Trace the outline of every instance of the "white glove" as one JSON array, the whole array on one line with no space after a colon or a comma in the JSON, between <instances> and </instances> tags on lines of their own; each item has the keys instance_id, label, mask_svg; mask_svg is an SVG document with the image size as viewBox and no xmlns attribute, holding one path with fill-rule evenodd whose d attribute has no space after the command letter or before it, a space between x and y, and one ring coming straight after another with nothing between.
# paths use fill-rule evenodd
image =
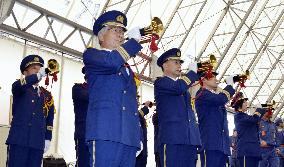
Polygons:
<instances>
[{"instance_id":1,"label":"white glove","mask_svg":"<svg viewBox=\"0 0 284 167\"><path fill-rule=\"evenodd\" d=\"M262 105L259 103L258 103L254 105L256 109L257 108L262 108Z\"/></svg>"},{"instance_id":2,"label":"white glove","mask_svg":"<svg viewBox=\"0 0 284 167\"><path fill-rule=\"evenodd\" d=\"M227 76L225 79L226 84L229 85L233 86L234 83L233 78L235 76L229 75L231 76Z\"/></svg>"},{"instance_id":3,"label":"white glove","mask_svg":"<svg viewBox=\"0 0 284 167\"><path fill-rule=\"evenodd\" d=\"M140 143L140 151L139 149L136 153L136 157L138 157L140 153L141 153L143 149L143 144L141 140Z\"/></svg>"},{"instance_id":4,"label":"white glove","mask_svg":"<svg viewBox=\"0 0 284 167\"><path fill-rule=\"evenodd\" d=\"M132 38L135 39L138 43L142 37L141 36L139 27L135 27L133 28L127 32L128 38L130 39Z\"/></svg>"},{"instance_id":5,"label":"white glove","mask_svg":"<svg viewBox=\"0 0 284 167\"><path fill-rule=\"evenodd\" d=\"M41 80L41 78L46 76L45 68L43 67L42 66L37 74L38 80Z\"/></svg>"},{"instance_id":6,"label":"white glove","mask_svg":"<svg viewBox=\"0 0 284 167\"><path fill-rule=\"evenodd\" d=\"M190 70L195 72L196 73L197 73L198 65L197 67L197 62L194 62L190 63L188 67L189 71L190 71Z\"/></svg>"},{"instance_id":7,"label":"white glove","mask_svg":"<svg viewBox=\"0 0 284 167\"><path fill-rule=\"evenodd\" d=\"M45 140L45 142L44 153L47 152L50 146L50 140Z\"/></svg>"}]
</instances>

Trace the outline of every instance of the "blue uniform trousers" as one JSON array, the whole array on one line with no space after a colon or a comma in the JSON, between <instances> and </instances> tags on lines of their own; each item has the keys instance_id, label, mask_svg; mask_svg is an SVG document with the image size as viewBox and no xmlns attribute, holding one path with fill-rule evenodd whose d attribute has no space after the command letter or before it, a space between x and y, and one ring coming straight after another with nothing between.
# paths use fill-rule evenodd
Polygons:
<instances>
[{"instance_id":1,"label":"blue uniform trousers","mask_svg":"<svg viewBox=\"0 0 284 167\"><path fill-rule=\"evenodd\" d=\"M75 147L76 151L77 163L77 167L90 167L90 157L91 155L88 149L88 145L85 143L85 139L76 139L75 142L76 146Z\"/></svg>"},{"instance_id":2,"label":"blue uniform trousers","mask_svg":"<svg viewBox=\"0 0 284 167\"><path fill-rule=\"evenodd\" d=\"M279 157L276 155L274 147L269 147L267 148L261 148L262 158L262 159L259 164L259 167L278 167L279 165Z\"/></svg>"},{"instance_id":3,"label":"blue uniform trousers","mask_svg":"<svg viewBox=\"0 0 284 167\"><path fill-rule=\"evenodd\" d=\"M197 147L192 145L184 145L178 144L180 145L170 144L164 144L159 146L159 150L161 166L163 167L167 166L168 167L195 167L196 165L197 151Z\"/></svg>"},{"instance_id":4,"label":"blue uniform trousers","mask_svg":"<svg viewBox=\"0 0 284 167\"><path fill-rule=\"evenodd\" d=\"M36 149L22 146L11 144L7 146L7 167L40 167L42 163L43 154L43 150Z\"/></svg>"},{"instance_id":5,"label":"blue uniform trousers","mask_svg":"<svg viewBox=\"0 0 284 167\"><path fill-rule=\"evenodd\" d=\"M203 149L201 152L200 150L200 161L201 167L205 167L205 153Z\"/></svg>"},{"instance_id":6,"label":"blue uniform trousers","mask_svg":"<svg viewBox=\"0 0 284 167\"><path fill-rule=\"evenodd\" d=\"M234 157L229 157L229 161L230 167L240 167L240 164L238 159Z\"/></svg>"},{"instance_id":7,"label":"blue uniform trousers","mask_svg":"<svg viewBox=\"0 0 284 167\"><path fill-rule=\"evenodd\" d=\"M243 157L238 157L238 162L239 160L240 167L257 167L259 166L259 162L260 158L259 157L245 156L241 156Z\"/></svg>"},{"instance_id":8,"label":"blue uniform trousers","mask_svg":"<svg viewBox=\"0 0 284 167\"><path fill-rule=\"evenodd\" d=\"M223 152L216 150L205 150L206 167L226 167L226 163L228 156L223 153Z\"/></svg>"},{"instance_id":9,"label":"blue uniform trousers","mask_svg":"<svg viewBox=\"0 0 284 167\"><path fill-rule=\"evenodd\" d=\"M142 151L139 155L139 156L136 157L136 162L135 167L146 167L147 163L147 153L146 153Z\"/></svg>"},{"instance_id":10,"label":"blue uniform trousers","mask_svg":"<svg viewBox=\"0 0 284 167\"><path fill-rule=\"evenodd\" d=\"M93 150L91 154L92 167L134 167L135 165L136 156L137 148L116 142L110 141L98 140L93 141L88 143L89 150Z\"/></svg>"},{"instance_id":11,"label":"blue uniform trousers","mask_svg":"<svg viewBox=\"0 0 284 167\"><path fill-rule=\"evenodd\" d=\"M155 152L155 159L156 167L161 167L160 158L160 156L158 152Z\"/></svg>"}]
</instances>

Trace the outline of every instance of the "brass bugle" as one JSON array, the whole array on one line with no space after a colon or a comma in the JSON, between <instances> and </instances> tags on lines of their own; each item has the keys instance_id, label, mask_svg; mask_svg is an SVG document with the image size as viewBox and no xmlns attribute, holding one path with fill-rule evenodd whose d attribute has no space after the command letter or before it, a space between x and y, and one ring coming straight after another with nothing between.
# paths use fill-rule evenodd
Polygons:
<instances>
[{"instance_id":1,"label":"brass bugle","mask_svg":"<svg viewBox=\"0 0 284 167\"><path fill-rule=\"evenodd\" d=\"M199 71L202 72L209 70L210 68L212 69L216 68L217 64L217 61L215 55L211 54L209 56L209 60L202 62L198 62L197 64L198 70L197 68L198 73Z\"/></svg>"},{"instance_id":2,"label":"brass bugle","mask_svg":"<svg viewBox=\"0 0 284 167\"><path fill-rule=\"evenodd\" d=\"M164 30L164 27L162 21L158 17L154 17L151 21L151 24L149 26L139 29L140 33L142 37L142 39L138 42L141 44L145 43L150 42L151 39L147 36L154 35L159 38L160 38ZM126 40L130 39L127 36Z\"/></svg>"},{"instance_id":3,"label":"brass bugle","mask_svg":"<svg viewBox=\"0 0 284 167\"><path fill-rule=\"evenodd\" d=\"M262 104L260 105L264 108L270 108L274 109L274 107L276 103L273 99L271 102L268 102L264 104Z\"/></svg>"},{"instance_id":4,"label":"brass bugle","mask_svg":"<svg viewBox=\"0 0 284 167\"><path fill-rule=\"evenodd\" d=\"M59 63L54 59L50 59L49 61L48 59L48 64L46 70L45 68L45 72L48 74L52 74L60 72L59 71Z\"/></svg>"},{"instance_id":5,"label":"brass bugle","mask_svg":"<svg viewBox=\"0 0 284 167\"><path fill-rule=\"evenodd\" d=\"M209 56L209 60L201 62L197 62L197 72L204 72L209 70L210 69L214 69L217 65L217 61L215 55L211 54ZM181 70L183 71L187 71L190 69L188 68L184 69Z\"/></svg>"},{"instance_id":6,"label":"brass bugle","mask_svg":"<svg viewBox=\"0 0 284 167\"><path fill-rule=\"evenodd\" d=\"M249 79L250 79L250 73L247 69L244 74L237 75L233 77L234 84L235 83L241 81L245 81Z\"/></svg>"}]
</instances>

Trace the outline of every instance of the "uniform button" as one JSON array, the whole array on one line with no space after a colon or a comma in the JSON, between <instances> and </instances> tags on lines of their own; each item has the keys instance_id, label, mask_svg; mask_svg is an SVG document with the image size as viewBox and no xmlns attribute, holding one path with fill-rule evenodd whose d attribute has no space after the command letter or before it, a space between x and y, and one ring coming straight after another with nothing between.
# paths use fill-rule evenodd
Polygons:
<instances>
[{"instance_id":1,"label":"uniform button","mask_svg":"<svg viewBox=\"0 0 284 167\"><path fill-rule=\"evenodd\" d=\"M189 122L191 121L190 119Z\"/></svg>"},{"instance_id":2,"label":"uniform button","mask_svg":"<svg viewBox=\"0 0 284 167\"><path fill-rule=\"evenodd\" d=\"M221 131L224 133L224 130Z\"/></svg>"},{"instance_id":3,"label":"uniform button","mask_svg":"<svg viewBox=\"0 0 284 167\"><path fill-rule=\"evenodd\" d=\"M141 127L141 124L138 125Z\"/></svg>"},{"instance_id":4,"label":"uniform button","mask_svg":"<svg viewBox=\"0 0 284 167\"><path fill-rule=\"evenodd\" d=\"M121 72L119 72L118 75L121 75Z\"/></svg>"},{"instance_id":5,"label":"uniform button","mask_svg":"<svg viewBox=\"0 0 284 167\"><path fill-rule=\"evenodd\" d=\"M34 111L32 114L35 115Z\"/></svg>"},{"instance_id":6,"label":"uniform button","mask_svg":"<svg viewBox=\"0 0 284 167\"><path fill-rule=\"evenodd\" d=\"M137 116L137 113L135 113L135 116Z\"/></svg>"},{"instance_id":7,"label":"uniform button","mask_svg":"<svg viewBox=\"0 0 284 167\"><path fill-rule=\"evenodd\" d=\"M125 110L127 109L124 107L122 107L123 112Z\"/></svg>"},{"instance_id":8,"label":"uniform button","mask_svg":"<svg viewBox=\"0 0 284 167\"><path fill-rule=\"evenodd\" d=\"M34 100L32 100L32 103L34 103Z\"/></svg>"},{"instance_id":9,"label":"uniform button","mask_svg":"<svg viewBox=\"0 0 284 167\"><path fill-rule=\"evenodd\" d=\"M125 94L128 92L125 90L122 92Z\"/></svg>"},{"instance_id":10,"label":"uniform button","mask_svg":"<svg viewBox=\"0 0 284 167\"><path fill-rule=\"evenodd\" d=\"M30 124L29 122L28 126L32 126L31 122Z\"/></svg>"}]
</instances>

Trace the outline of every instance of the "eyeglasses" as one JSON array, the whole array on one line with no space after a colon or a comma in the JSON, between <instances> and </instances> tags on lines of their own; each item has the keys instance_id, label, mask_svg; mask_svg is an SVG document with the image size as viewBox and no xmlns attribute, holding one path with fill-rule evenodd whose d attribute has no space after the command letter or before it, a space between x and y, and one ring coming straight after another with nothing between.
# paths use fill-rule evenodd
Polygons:
<instances>
[{"instance_id":1,"label":"eyeglasses","mask_svg":"<svg viewBox=\"0 0 284 167\"><path fill-rule=\"evenodd\" d=\"M115 33L120 33L124 34L124 32L125 32L123 28L119 27L108 27L107 30Z\"/></svg>"}]
</instances>

